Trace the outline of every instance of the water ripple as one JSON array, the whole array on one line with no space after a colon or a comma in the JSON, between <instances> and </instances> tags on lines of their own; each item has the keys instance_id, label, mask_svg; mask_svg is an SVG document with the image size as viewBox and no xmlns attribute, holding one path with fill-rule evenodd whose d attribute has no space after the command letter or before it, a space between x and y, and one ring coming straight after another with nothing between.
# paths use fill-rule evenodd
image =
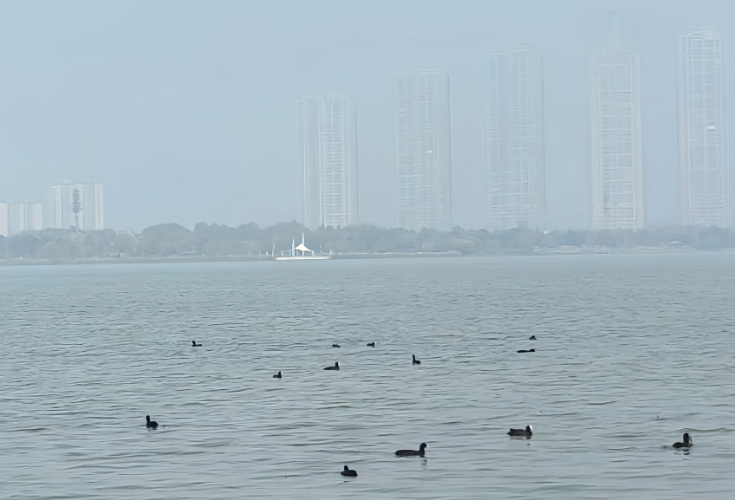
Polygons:
<instances>
[{"instance_id":1,"label":"water ripple","mask_svg":"<svg viewBox=\"0 0 735 500\"><path fill-rule=\"evenodd\" d=\"M526 257L315 262L293 267L271 262L250 263L0 268L0 313L3 348L0 366L0 463L3 497L22 500L41 499L358 498L487 499L731 498L735 437L731 414L735 396L730 381L735 372L731 330L734 256L723 254ZM430 444L425 458L395 458L395 449L416 448L422 441ZM533 439L509 439L507 429L533 424ZM687 431L696 444L688 452L670 448ZM346 481L338 474L344 463L359 471L359 478ZM156 432L144 428L146 413L161 424ZM338 373L321 370L337 360L342 368ZM516 350L534 347L537 353L516 354ZM192 339L205 344L201 349L188 347ZM412 367L411 353L423 361ZM280 370L284 379L271 379Z\"/></svg>"}]
</instances>

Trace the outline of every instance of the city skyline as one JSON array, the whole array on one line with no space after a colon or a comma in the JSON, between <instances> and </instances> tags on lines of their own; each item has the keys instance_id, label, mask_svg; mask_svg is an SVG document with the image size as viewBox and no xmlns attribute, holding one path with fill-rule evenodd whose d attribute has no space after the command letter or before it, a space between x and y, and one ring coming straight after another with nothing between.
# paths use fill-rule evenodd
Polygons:
<instances>
[{"instance_id":1,"label":"city skyline","mask_svg":"<svg viewBox=\"0 0 735 500\"><path fill-rule=\"evenodd\" d=\"M87 182L73 184L68 181L63 181L60 185L48 187L48 204L26 200L19 202L10 202L0 201L0 235L7 237L29 231L38 231L46 229L56 229L84 231L96 231L105 229L104 214L104 194L103 185L96 183Z\"/></svg>"},{"instance_id":2,"label":"city skyline","mask_svg":"<svg viewBox=\"0 0 735 500\"><path fill-rule=\"evenodd\" d=\"M484 135L487 228L492 231L521 227L544 228L545 211L543 55L539 49L526 44L515 44L489 54ZM603 17L603 42L590 59L588 74L591 146L592 150L589 177L590 229L636 229L644 227L642 165L640 56L630 46L624 13L611 13ZM724 35L711 28L693 28L680 37L678 95L682 224L726 226L726 110L724 104ZM397 77L394 104L395 226L417 231L424 228L451 229L451 119L448 73L442 68L418 68ZM357 119L354 100L344 94L332 93L321 96L306 96L298 101L299 127L299 222L308 227L345 227L358 221ZM4 204L0 229L9 234L44 228L104 229L101 184L62 185L51 187L47 223L42 225L41 204ZM79 197L79 213L73 214L72 192Z\"/></svg>"},{"instance_id":3,"label":"city skyline","mask_svg":"<svg viewBox=\"0 0 735 500\"><path fill-rule=\"evenodd\" d=\"M640 54L632 47L624 12L611 12L601 17L603 42L590 58L587 78L590 120L590 161L588 177L589 229L639 229L645 227L641 110ZM490 52L484 130L486 227L492 231L521 227L543 228L545 224L544 114L543 57L540 49L517 43L504 51ZM712 94L708 117L699 115L680 126L680 162L683 224L726 226L724 185L725 173L725 111L722 93L724 37L710 28L694 29L688 37L683 34L680 54L680 72L687 70L680 78L680 115L686 120L704 102L691 102L705 91L691 91L692 72L691 37L707 38L713 45L707 51L705 42L699 41L700 62L709 56L711 68L700 69L698 83L711 80L708 95ZM451 225L451 187L447 215L440 223L441 197L436 195L445 184L437 182L441 168L434 160L435 123L430 120L444 104L435 95L446 95L446 123L451 124L448 87L449 78L444 69L418 69L398 77L395 91L394 132L394 161L397 184L395 226L417 231L426 227L447 230ZM698 219L693 217L687 201L691 199L692 183L686 185L692 160L683 157L692 151L703 151L707 145L716 151L716 157L709 159L710 169L698 168L711 179L706 185L707 201L699 203L708 211ZM706 126L710 143L692 146L692 123ZM451 186L451 125L444 133L449 147L446 151L447 183ZM439 82L432 75L446 77L446 93ZM714 188L718 196L710 195Z\"/></svg>"},{"instance_id":4,"label":"city skyline","mask_svg":"<svg viewBox=\"0 0 735 500\"><path fill-rule=\"evenodd\" d=\"M266 6L249 9L249 21L235 4L225 7L210 21L237 20L246 31L217 23L217 29L190 14L212 10L195 7L186 12L170 3L171 11L188 18L189 36L185 39L167 27L154 38L144 28L145 20L122 15L141 34L140 45L114 46L119 34L114 27L100 33L95 44L82 44L83 35L105 7L84 12L74 8L56 14L81 35L74 40L49 24L27 24L38 15L29 11L23 20L9 14L4 21L6 41L39 39L9 61L4 95L8 96L0 172L0 199L47 201L46 188L61 178L94 179L106 185L107 227L138 230L160 221L177 221L190 228L198 221L237 224L250 221L265 225L296 219L298 178L293 173L298 152L295 102L304 94L346 93L358 103L360 145L359 220L385 227L393 225L392 86L397 75L411 67L445 67L451 79L452 131L452 223L465 228L486 228L484 129L488 54L522 42L543 51L547 229L588 228L588 190L589 148L584 68L592 53L600 7L626 10L637 37L633 44L641 59L644 225L655 227L683 222L679 183L677 72L679 36L698 26L713 26L727 36L735 27L722 1L701 0L695 7L685 2L647 2L558 0L551 5L530 0L534 8L468 2L466 11L427 2L421 12L423 22L414 22L416 13L401 5L389 12L385 5L355 4L338 12L321 8L317 0L311 9L296 9L304 25L275 15L276 10ZM65 54L77 54L91 63L72 73L73 62ZM725 104L732 107L735 86L724 86ZM726 71L733 69L733 54L725 53ZM724 179L727 193L735 184L731 175ZM42 45L51 47L54 57L36 49ZM43 77L53 66L59 79ZM732 222L733 204L725 207ZM192 51L180 50L187 39ZM137 83L124 85L126 74ZM259 23L263 29L255 32L249 28ZM347 29L358 17L363 23ZM733 130L724 130L730 143ZM27 71L18 61L27 60Z\"/></svg>"}]
</instances>

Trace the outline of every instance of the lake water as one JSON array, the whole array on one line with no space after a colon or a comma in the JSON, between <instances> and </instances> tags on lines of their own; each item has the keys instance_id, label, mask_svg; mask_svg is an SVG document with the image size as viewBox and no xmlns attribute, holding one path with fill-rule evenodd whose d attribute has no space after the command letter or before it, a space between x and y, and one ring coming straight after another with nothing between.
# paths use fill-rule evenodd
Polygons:
<instances>
[{"instance_id":1,"label":"lake water","mask_svg":"<svg viewBox=\"0 0 735 500\"><path fill-rule=\"evenodd\" d=\"M0 267L0 384L0 497L8 499L230 499L253 498L332 499L532 499L730 499L735 488L735 362L732 331L735 326L735 254L690 254L686 255L623 255L92 266ZM416 449L422 441L429 445L425 458L395 458L395 449ZM669 447L688 430L696 444L688 454ZM533 439L510 439L507 429L533 424ZM360 476L346 480L339 473L346 463ZM145 430L146 413L161 425L157 431ZM321 370L337 360L343 368L339 372ZM203 342L203 348L190 348L191 339ZM516 350L534 348L536 353L516 354ZM413 353L423 364L411 365Z\"/></svg>"}]
</instances>

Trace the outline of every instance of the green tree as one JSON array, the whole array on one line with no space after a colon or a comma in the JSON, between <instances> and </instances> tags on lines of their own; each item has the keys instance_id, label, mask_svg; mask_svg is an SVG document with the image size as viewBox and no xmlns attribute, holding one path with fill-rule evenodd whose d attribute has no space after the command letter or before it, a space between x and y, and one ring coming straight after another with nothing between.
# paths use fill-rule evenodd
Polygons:
<instances>
[{"instance_id":1,"label":"green tree","mask_svg":"<svg viewBox=\"0 0 735 500\"><path fill-rule=\"evenodd\" d=\"M78 189L74 189L72 195L72 211L75 217L75 228L77 232L79 229L79 214L82 210L80 191Z\"/></svg>"}]
</instances>

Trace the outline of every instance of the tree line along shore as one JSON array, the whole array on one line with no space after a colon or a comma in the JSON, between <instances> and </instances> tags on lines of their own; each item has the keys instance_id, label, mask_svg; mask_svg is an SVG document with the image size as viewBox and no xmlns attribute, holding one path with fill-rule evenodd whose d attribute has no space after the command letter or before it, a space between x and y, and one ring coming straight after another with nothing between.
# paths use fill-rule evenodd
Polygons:
<instances>
[{"instance_id":1,"label":"tree line along shore","mask_svg":"<svg viewBox=\"0 0 735 500\"><path fill-rule=\"evenodd\" d=\"M290 249L294 239L298 245L304 233L307 246L317 252L331 253L335 256L384 255L402 256L427 254L470 255L568 253L592 253L641 250L660 251L714 250L735 248L735 232L717 227L670 227L637 230L563 231L541 231L534 229L520 228L497 232L454 228L450 233L427 229L417 232L401 229L387 229L369 225L309 230L294 222L262 228L253 223L232 227L214 224L198 223L192 231L174 223L151 226L140 232L107 230L87 232L48 229L0 238L0 258L7 263L22 260L71 261L81 259L99 259L150 260L191 258L203 260L261 258L270 258L271 254Z\"/></svg>"}]
</instances>

